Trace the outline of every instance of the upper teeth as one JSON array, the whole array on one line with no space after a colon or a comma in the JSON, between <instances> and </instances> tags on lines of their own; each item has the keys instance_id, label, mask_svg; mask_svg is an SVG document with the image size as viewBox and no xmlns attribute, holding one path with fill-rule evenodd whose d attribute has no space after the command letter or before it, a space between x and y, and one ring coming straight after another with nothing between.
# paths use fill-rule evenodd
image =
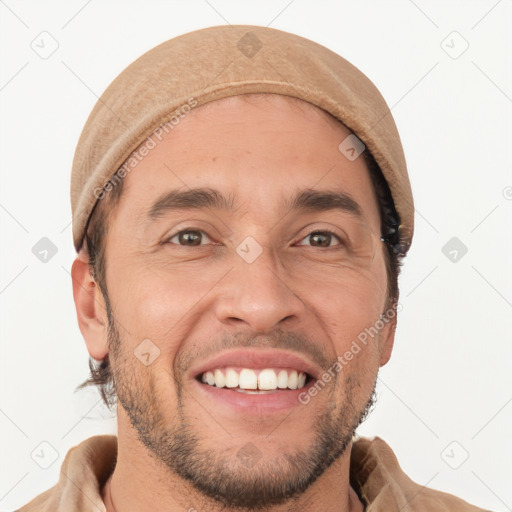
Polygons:
<instances>
[{"instance_id":1,"label":"upper teeth","mask_svg":"<svg viewBox=\"0 0 512 512\"><path fill-rule=\"evenodd\" d=\"M276 370L270 368L259 370L255 370L247 368L238 369L232 368L224 368L222 369L217 369L203 373L201 378L202 382L214 386L221 388L226 387L253 390L257 389L261 390L290 389L298 389L304 387L306 380L306 373L295 370L278 369Z\"/></svg>"}]
</instances>

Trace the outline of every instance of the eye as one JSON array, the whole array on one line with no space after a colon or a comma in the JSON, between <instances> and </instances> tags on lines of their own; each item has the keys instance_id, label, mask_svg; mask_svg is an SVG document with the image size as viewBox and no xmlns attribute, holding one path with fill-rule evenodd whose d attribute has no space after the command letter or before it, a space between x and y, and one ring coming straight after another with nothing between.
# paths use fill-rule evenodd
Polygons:
<instances>
[{"instance_id":1,"label":"eye","mask_svg":"<svg viewBox=\"0 0 512 512\"><path fill-rule=\"evenodd\" d=\"M340 243L340 245L344 245L342 240L337 234L332 231L328 230L319 230L311 233L301 240L305 240L311 237L311 241L320 245L314 245L314 247L326 248L331 247L331 243L333 239L337 239ZM297 244L300 245L305 245L303 244Z\"/></svg>"},{"instance_id":2,"label":"eye","mask_svg":"<svg viewBox=\"0 0 512 512\"><path fill-rule=\"evenodd\" d=\"M170 238L166 240L166 243L171 243L176 245L180 245L186 247L191 247L205 245L200 243L202 239L205 235L209 240L210 238L204 231L196 229L188 228L178 232ZM175 239L178 241L173 241Z\"/></svg>"}]
</instances>

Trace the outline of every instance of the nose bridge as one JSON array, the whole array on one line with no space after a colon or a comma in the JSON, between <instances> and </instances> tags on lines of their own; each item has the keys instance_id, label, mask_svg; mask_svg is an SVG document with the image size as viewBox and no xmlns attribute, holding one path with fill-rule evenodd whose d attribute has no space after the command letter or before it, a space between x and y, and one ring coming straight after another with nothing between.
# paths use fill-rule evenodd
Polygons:
<instances>
[{"instance_id":1,"label":"nose bridge","mask_svg":"<svg viewBox=\"0 0 512 512\"><path fill-rule=\"evenodd\" d=\"M294 287L290 283L289 277L283 273L273 251L258 244L254 238L248 236L237 248L233 260L233 266L218 296L216 311L217 316L221 322L246 322L254 332L266 333L279 326L282 321L293 318L300 319L304 309L304 304L296 294Z\"/></svg>"}]
</instances>

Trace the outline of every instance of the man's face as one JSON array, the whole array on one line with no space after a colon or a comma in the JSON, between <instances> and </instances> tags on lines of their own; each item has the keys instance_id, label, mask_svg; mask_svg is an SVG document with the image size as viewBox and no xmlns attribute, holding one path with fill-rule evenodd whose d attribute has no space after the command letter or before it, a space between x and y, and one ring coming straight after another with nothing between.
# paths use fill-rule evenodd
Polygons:
<instances>
[{"instance_id":1,"label":"man's face","mask_svg":"<svg viewBox=\"0 0 512 512\"><path fill-rule=\"evenodd\" d=\"M189 481L207 495L229 506L263 507L279 503L304 490L343 453L371 400L379 366L387 361L392 340L391 323L355 351L352 344L365 329L373 326L387 307L384 247L379 240L380 218L369 175L362 156L351 162L337 148L350 131L305 103L300 109L280 95L262 98L220 100L191 111L125 178L123 194L109 231L106 248L106 281L113 323L108 331L112 345L110 354L119 405L119 428L133 431L165 467ZM200 208L161 208L153 217L147 214L169 191L190 192L198 187L213 189L234 202L235 209L207 206ZM343 207L330 209L291 207L291 200L304 191L345 193L358 205L360 215ZM301 390L295 388L294 370L308 375L297 380ZM335 364L347 351L353 351L350 360ZM256 386L278 389L259 391ZM331 379L322 377L330 369ZM317 385L317 393L307 391Z\"/></svg>"}]
</instances>

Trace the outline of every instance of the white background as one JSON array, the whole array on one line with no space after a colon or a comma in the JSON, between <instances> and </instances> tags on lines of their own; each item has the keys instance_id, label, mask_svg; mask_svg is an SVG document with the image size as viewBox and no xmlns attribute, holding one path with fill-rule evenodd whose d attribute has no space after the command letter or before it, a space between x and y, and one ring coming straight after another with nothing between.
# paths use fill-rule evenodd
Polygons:
<instances>
[{"instance_id":1,"label":"white background","mask_svg":"<svg viewBox=\"0 0 512 512\"><path fill-rule=\"evenodd\" d=\"M74 388L88 376L87 353L76 319L69 271L74 258L69 197L70 170L75 146L88 114L107 85L134 59L163 41L192 30L225 23L265 25L295 33L325 45L351 61L371 78L389 103L403 141L416 205L416 235L400 278L401 304L394 355L380 376L377 408L360 430L360 435L379 435L392 446L405 472L418 483L455 494L481 507L496 511L512 511L512 160L511 1L314 1L297 0L242 2L214 0L133 2L71 0L55 2L0 0L2 61L0 78L1 168L0 216L1 240L0 308L1 312L0 403L0 511L11 511L55 484L67 449L94 434L116 432L115 419L109 419L94 390L74 394ZM56 52L44 60L31 47L44 30L59 43ZM42 237L48 237L59 251L44 264L31 251ZM455 236L469 249L454 263L441 250ZM49 464L52 452L45 440L59 453L51 467L42 470L30 453L43 451Z\"/></svg>"}]
</instances>

